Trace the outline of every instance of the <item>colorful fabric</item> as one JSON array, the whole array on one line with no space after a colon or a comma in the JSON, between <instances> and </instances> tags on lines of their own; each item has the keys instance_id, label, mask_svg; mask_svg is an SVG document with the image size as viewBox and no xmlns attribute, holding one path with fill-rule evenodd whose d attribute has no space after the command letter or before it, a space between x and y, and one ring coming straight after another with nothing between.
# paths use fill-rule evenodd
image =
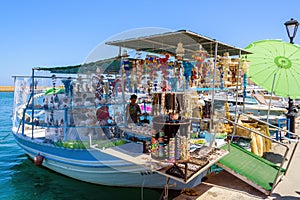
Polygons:
<instances>
[{"instance_id":1,"label":"colorful fabric","mask_svg":"<svg viewBox=\"0 0 300 200\"><path fill-rule=\"evenodd\" d=\"M99 121L104 121L102 120L106 121L110 118L111 118L109 114L108 109L104 108L106 107L102 107L98 109L96 113L97 119Z\"/></svg>"}]
</instances>

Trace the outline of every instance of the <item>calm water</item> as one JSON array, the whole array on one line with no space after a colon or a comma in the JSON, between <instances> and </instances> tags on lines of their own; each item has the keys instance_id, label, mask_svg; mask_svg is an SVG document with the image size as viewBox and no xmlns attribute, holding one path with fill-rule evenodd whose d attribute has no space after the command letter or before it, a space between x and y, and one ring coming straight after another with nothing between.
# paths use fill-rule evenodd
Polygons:
<instances>
[{"instance_id":1,"label":"calm water","mask_svg":"<svg viewBox=\"0 0 300 200\"><path fill-rule=\"evenodd\" d=\"M101 200L110 199L128 199L132 200L137 199L159 199L161 194L162 190L156 190L141 188L128 188L112 187L96 185L83 182L72 179L56 173L45 168L35 166L31 160L27 158L23 151L15 142L11 132L11 116L13 108L13 93L0 93L0 199L27 200L43 199L44 200L70 199L74 200L78 199L83 200L97 199ZM174 196L177 194L172 194L169 196Z\"/></svg>"}]
</instances>

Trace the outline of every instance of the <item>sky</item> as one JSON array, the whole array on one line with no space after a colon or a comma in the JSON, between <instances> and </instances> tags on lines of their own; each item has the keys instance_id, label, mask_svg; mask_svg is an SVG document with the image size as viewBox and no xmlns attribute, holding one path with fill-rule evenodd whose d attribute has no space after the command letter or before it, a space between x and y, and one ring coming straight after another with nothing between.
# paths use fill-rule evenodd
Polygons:
<instances>
[{"instance_id":1,"label":"sky","mask_svg":"<svg viewBox=\"0 0 300 200\"><path fill-rule=\"evenodd\" d=\"M43 0L0 0L0 85L13 85L13 75L30 75L32 67L48 66L65 66L81 64L93 50L100 44L114 36L130 30L148 27L155 27L176 30L186 29L231 45L243 48L254 41L266 39L280 39L289 42L284 23L292 17L300 22L300 0L283 1L279 0L258 0L244 1L230 0L224 1L184 0L153 0L149 1L137 0L118 1L114 0ZM300 32L294 39L295 44L300 44Z\"/></svg>"}]
</instances>

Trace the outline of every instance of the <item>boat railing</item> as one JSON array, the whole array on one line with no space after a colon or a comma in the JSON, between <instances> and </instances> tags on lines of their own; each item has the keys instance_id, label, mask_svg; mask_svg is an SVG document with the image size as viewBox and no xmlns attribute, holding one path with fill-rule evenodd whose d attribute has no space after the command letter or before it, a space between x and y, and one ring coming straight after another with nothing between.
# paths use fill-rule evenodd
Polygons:
<instances>
[{"instance_id":1,"label":"boat railing","mask_svg":"<svg viewBox=\"0 0 300 200\"><path fill-rule=\"evenodd\" d=\"M273 124L267 122L263 120L261 120L251 115L248 115L244 113L240 112L238 114L238 118L239 120L240 116L244 116L251 120L259 122L259 123L267 125L268 127L278 131L281 132L282 132L286 135L287 135L291 136L288 138L286 137L284 138L290 141L294 141L298 142L300 138L298 135L292 132L291 132L287 129L282 128L281 126L277 126ZM295 139L290 139L293 138Z\"/></svg>"}]
</instances>

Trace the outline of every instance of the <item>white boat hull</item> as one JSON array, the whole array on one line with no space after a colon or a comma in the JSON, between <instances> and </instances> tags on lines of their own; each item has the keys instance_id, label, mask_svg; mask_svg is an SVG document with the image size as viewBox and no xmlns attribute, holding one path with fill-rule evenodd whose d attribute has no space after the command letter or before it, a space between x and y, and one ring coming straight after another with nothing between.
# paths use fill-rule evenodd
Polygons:
<instances>
[{"instance_id":1,"label":"white boat hull","mask_svg":"<svg viewBox=\"0 0 300 200\"><path fill-rule=\"evenodd\" d=\"M57 147L51 147L47 144L39 144L33 141L28 137L14 134L17 142L20 147L23 148L27 155L32 159L39 154L43 156L44 158L42 165L47 168L59 173L73 178L79 180L91 183L110 186L131 187L163 188L165 187L166 177L154 171L152 171L145 167L131 163L121 159L114 157L107 160L81 160L68 158L62 155L66 152L66 154L80 154L84 150L68 149ZM169 184L171 185L175 183L175 186L168 187L171 189L180 189L193 187L201 183L201 179L207 172L201 174L187 184L186 184L170 179ZM99 157L103 156L101 152L97 151L98 155L94 155L95 157L99 156ZM52 151L58 153L56 154L50 153ZM40 147L42 148L35 148Z\"/></svg>"}]
</instances>

